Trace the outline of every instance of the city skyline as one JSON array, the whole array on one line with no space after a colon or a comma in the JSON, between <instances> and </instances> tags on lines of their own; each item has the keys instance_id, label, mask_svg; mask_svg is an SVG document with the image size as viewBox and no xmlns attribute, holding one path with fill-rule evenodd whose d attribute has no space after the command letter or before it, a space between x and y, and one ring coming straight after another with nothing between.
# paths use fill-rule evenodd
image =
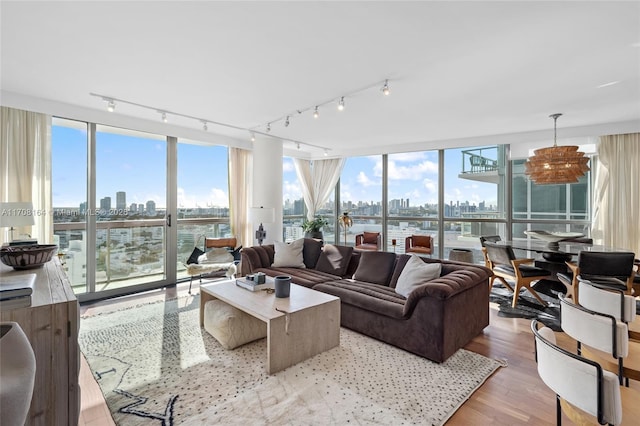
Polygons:
<instances>
[{"instance_id":1,"label":"city skyline","mask_svg":"<svg viewBox=\"0 0 640 426\"><path fill-rule=\"evenodd\" d=\"M96 192L98 205L101 198L109 196L116 201L118 192L127 192L126 205L143 204L152 199L158 209L166 209L166 141L156 135L145 136L137 131L135 135L114 133L119 130L98 126L111 132L101 131L97 132L96 155L97 162ZM228 207L228 147L200 145L181 140L178 144L178 178L177 199L179 208ZM54 207L77 206L86 201L86 167L80 166L86 163L86 129L53 124L52 132L52 182ZM412 199L412 205L438 204L438 151L388 154L388 199ZM340 184L342 201L361 202L382 201L382 155L347 158L342 172ZM445 154L444 181L445 203L467 202L478 207L483 201L486 205L497 205L497 185L462 179L457 176L464 166L462 149L446 149ZM302 199L302 192L291 157L283 157L283 201Z\"/></svg>"}]
</instances>

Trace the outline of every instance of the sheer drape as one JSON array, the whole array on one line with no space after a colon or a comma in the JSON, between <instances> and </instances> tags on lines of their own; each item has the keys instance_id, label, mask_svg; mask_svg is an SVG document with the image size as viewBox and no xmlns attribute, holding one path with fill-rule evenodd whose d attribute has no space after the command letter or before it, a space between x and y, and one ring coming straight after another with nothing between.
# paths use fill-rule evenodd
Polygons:
<instances>
[{"instance_id":1,"label":"sheer drape","mask_svg":"<svg viewBox=\"0 0 640 426\"><path fill-rule=\"evenodd\" d=\"M311 162L307 160L298 159L294 159L294 163L297 175L302 184L303 197L307 208L307 220L313 220L315 214L326 201L330 195L340 177L344 163L344 159L337 159L315 160Z\"/></svg>"},{"instance_id":2,"label":"sheer drape","mask_svg":"<svg viewBox=\"0 0 640 426\"><path fill-rule=\"evenodd\" d=\"M40 243L51 243L53 239L53 220L51 186L51 139L50 135L51 123L50 116L42 114L5 107L0 108L0 201L7 202L33 202L34 211L41 213L34 215L34 225L31 230L27 227L17 229L15 236L28 233ZM6 242L7 237L5 232L0 232L0 242Z\"/></svg>"},{"instance_id":3,"label":"sheer drape","mask_svg":"<svg viewBox=\"0 0 640 426\"><path fill-rule=\"evenodd\" d=\"M230 223L233 234L238 240L238 244L244 246L251 246L253 241L251 229L248 220L248 210L252 200L250 191L251 185L251 174L253 158L252 152L247 150L229 147L229 187L230 209Z\"/></svg>"},{"instance_id":4,"label":"sheer drape","mask_svg":"<svg viewBox=\"0 0 640 426\"><path fill-rule=\"evenodd\" d=\"M640 255L640 133L602 136L598 148L598 164L596 172L594 195L594 216L592 226L592 235L594 242L610 246L629 249Z\"/></svg>"}]
</instances>

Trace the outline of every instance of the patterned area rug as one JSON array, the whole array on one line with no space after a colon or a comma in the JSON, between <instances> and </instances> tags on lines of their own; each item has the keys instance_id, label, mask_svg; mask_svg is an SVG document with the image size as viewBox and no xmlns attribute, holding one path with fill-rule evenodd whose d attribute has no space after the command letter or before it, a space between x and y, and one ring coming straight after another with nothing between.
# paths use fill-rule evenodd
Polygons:
<instances>
[{"instance_id":1,"label":"patterned area rug","mask_svg":"<svg viewBox=\"0 0 640 426\"><path fill-rule=\"evenodd\" d=\"M564 288L561 284L551 281L543 280L539 281L533 285L534 290L549 304L546 308L535 299L528 290L521 290L516 307L512 308L513 293L503 285L500 281L496 280L490 294L490 302L498 303L499 307L498 315L502 317L515 318L537 319L541 322L555 331L561 331L560 324L560 303L558 299L558 295Z\"/></svg>"},{"instance_id":2,"label":"patterned area rug","mask_svg":"<svg viewBox=\"0 0 640 426\"><path fill-rule=\"evenodd\" d=\"M346 329L341 328L341 345L273 375L266 375L266 338L230 351L223 349L219 343L199 326L199 297L195 296L151 304L81 319L80 336L81 348L105 397L117 425L230 424L406 424L439 425L444 423L495 370L507 364L461 349L444 363L438 364Z\"/></svg>"}]
</instances>

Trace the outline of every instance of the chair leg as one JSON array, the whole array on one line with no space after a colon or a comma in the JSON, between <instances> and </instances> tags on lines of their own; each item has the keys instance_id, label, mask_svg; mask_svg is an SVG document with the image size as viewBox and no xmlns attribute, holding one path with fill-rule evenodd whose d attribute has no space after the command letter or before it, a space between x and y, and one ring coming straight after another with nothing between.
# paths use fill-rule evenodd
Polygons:
<instances>
[{"instance_id":1,"label":"chair leg","mask_svg":"<svg viewBox=\"0 0 640 426\"><path fill-rule=\"evenodd\" d=\"M522 287L522 284L516 283L514 290L512 302L512 308L514 308L516 307L519 295L519 293Z\"/></svg>"},{"instance_id":2,"label":"chair leg","mask_svg":"<svg viewBox=\"0 0 640 426\"><path fill-rule=\"evenodd\" d=\"M548 303L541 298L535 290L528 285L524 287L526 288L544 307L548 306Z\"/></svg>"},{"instance_id":3,"label":"chair leg","mask_svg":"<svg viewBox=\"0 0 640 426\"><path fill-rule=\"evenodd\" d=\"M558 395L556 395L556 420L557 426L561 426L562 422L562 413L560 400L560 396Z\"/></svg>"},{"instance_id":4,"label":"chair leg","mask_svg":"<svg viewBox=\"0 0 640 426\"><path fill-rule=\"evenodd\" d=\"M191 275L190 278L190 283L189 287L188 294L191 294L192 284L193 279L193 275Z\"/></svg>"},{"instance_id":5,"label":"chair leg","mask_svg":"<svg viewBox=\"0 0 640 426\"><path fill-rule=\"evenodd\" d=\"M500 276L496 276L494 277L502 281L505 286L511 291L514 292L514 288L508 283L506 279Z\"/></svg>"}]
</instances>

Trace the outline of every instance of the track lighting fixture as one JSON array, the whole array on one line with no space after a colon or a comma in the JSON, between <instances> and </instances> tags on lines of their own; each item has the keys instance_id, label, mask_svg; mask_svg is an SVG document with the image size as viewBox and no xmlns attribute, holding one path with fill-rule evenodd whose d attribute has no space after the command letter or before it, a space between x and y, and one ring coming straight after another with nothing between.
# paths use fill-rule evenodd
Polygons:
<instances>
[{"instance_id":1,"label":"track lighting fixture","mask_svg":"<svg viewBox=\"0 0 640 426\"><path fill-rule=\"evenodd\" d=\"M256 138L255 139L255 134L256 133L252 132L250 134L250 140L253 142L255 142Z\"/></svg>"},{"instance_id":2,"label":"track lighting fixture","mask_svg":"<svg viewBox=\"0 0 640 426\"><path fill-rule=\"evenodd\" d=\"M388 80L385 80L384 86L382 88L382 93L386 96L388 96L390 94L390 90L388 84Z\"/></svg>"},{"instance_id":3,"label":"track lighting fixture","mask_svg":"<svg viewBox=\"0 0 640 426\"><path fill-rule=\"evenodd\" d=\"M166 113L167 112L161 111L161 118L162 122L167 123L168 121L168 119Z\"/></svg>"},{"instance_id":4,"label":"track lighting fixture","mask_svg":"<svg viewBox=\"0 0 640 426\"><path fill-rule=\"evenodd\" d=\"M323 153L325 157L328 156L328 149L325 148L324 151L324 153Z\"/></svg>"},{"instance_id":5,"label":"track lighting fixture","mask_svg":"<svg viewBox=\"0 0 640 426\"><path fill-rule=\"evenodd\" d=\"M290 123L290 118L291 117L287 116L285 121L284 124L285 127L288 127Z\"/></svg>"},{"instance_id":6,"label":"track lighting fixture","mask_svg":"<svg viewBox=\"0 0 640 426\"><path fill-rule=\"evenodd\" d=\"M271 130L271 123L267 123L266 130L266 132L270 132Z\"/></svg>"},{"instance_id":7,"label":"track lighting fixture","mask_svg":"<svg viewBox=\"0 0 640 426\"><path fill-rule=\"evenodd\" d=\"M313 116L316 120L319 116L319 113L318 106L316 106L314 110Z\"/></svg>"},{"instance_id":8,"label":"track lighting fixture","mask_svg":"<svg viewBox=\"0 0 640 426\"><path fill-rule=\"evenodd\" d=\"M104 100L108 102L107 106L107 110L110 112L113 112L115 109L115 102L111 99L106 99Z\"/></svg>"},{"instance_id":9,"label":"track lighting fixture","mask_svg":"<svg viewBox=\"0 0 640 426\"><path fill-rule=\"evenodd\" d=\"M203 129L204 131L208 131L208 129L207 122L203 120L202 122L203 124Z\"/></svg>"},{"instance_id":10,"label":"track lighting fixture","mask_svg":"<svg viewBox=\"0 0 640 426\"><path fill-rule=\"evenodd\" d=\"M337 109L340 111L344 110L344 97L341 97L338 104Z\"/></svg>"},{"instance_id":11,"label":"track lighting fixture","mask_svg":"<svg viewBox=\"0 0 640 426\"><path fill-rule=\"evenodd\" d=\"M301 147L300 143L296 143L296 146L299 151Z\"/></svg>"}]
</instances>

